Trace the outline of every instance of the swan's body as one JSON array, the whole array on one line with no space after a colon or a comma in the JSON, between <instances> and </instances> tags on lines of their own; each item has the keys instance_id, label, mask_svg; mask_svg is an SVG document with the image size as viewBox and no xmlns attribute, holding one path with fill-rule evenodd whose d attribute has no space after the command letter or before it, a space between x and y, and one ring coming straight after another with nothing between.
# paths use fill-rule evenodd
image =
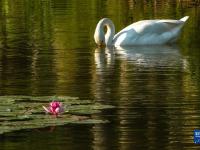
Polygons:
<instances>
[{"instance_id":1,"label":"swan's body","mask_svg":"<svg viewBox=\"0 0 200 150\"><path fill-rule=\"evenodd\" d=\"M116 46L147 45L154 45L171 43L176 42L177 39L180 34L181 29L186 21L186 20L190 17L186 16L179 20L169 20L171 19L163 20L145 20L139 21L130 25L123 29L115 35L115 29L114 25L111 20L107 18L101 19L97 25L94 35L95 42L99 45L104 45L109 46L113 45ZM104 33L104 29L105 25L107 27L107 31L108 32Z\"/></svg>"}]
</instances>

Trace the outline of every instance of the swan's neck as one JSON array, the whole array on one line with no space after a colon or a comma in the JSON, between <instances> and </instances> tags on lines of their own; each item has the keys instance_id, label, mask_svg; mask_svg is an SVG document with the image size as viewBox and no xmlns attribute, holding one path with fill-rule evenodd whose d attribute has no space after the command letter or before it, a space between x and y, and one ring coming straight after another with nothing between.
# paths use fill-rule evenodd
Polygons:
<instances>
[{"instance_id":1,"label":"swan's neck","mask_svg":"<svg viewBox=\"0 0 200 150\"><path fill-rule=\"evenodd\" d=\"M107 30L106 34L105 35L105 41L106 45L109 45L107 46L112 45L113 38L115 33L115 28L113 22L109 19L108 19L104 22L106 23L102 26L106 26Z\"/></svg>"},{"instance_id":2,"label":"swan's neck","mask_svg":"<svg viewBox=\"0 0 200 150\"><path fill-rule=\"evenodd\" d=\"M110 19L106 18L102 19L101 19L97 25L95 32L95 33L94 37L96 42L98 45L105 44L107 46L112 45L113 38L115 33L115 28L113 23ZM105 34L104 30L104 28L105 26L107 30Z\"/></svg>"}]
</instances>

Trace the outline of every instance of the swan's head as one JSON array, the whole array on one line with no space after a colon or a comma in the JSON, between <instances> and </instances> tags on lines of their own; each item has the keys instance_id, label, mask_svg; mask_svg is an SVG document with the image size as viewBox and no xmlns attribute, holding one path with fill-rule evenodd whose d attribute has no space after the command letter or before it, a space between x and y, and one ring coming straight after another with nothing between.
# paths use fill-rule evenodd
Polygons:
<instances>
[{"instance_id":1,"label":"swan's head","mask_svg":"<svg viewBox=\"0 0 200 150\"><path fill-rule=\"evenodd\" d=\"M115 33L115 29L114 25L111 20L107 18L104 18L100 20L97 25L95 31L94 35L94 39L97 45L101 47L104 46L112 45L112 41ZM106 32L105 30L106 27Z\"/></svg>"}]
</instances>

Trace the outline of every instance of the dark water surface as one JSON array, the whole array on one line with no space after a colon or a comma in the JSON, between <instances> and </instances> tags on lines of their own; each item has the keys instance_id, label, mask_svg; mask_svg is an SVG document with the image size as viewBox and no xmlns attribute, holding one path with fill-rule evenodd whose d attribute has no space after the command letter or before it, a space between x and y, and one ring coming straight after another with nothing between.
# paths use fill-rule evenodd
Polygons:
<instances>
[{"instance_id":1,"label":"dark water surface","mask_svg":"<svg viewBox=\"0 0 200 150\"><path fill-rule=\"evenodd\" d=\"M199 149L199 146L193 143L193 129L200 129L200 16L200 7L188 2L180 3L176 0L172 1L157 0L147 1L119 0L17 0L0 0L0 95L66 95L78 97L82 99L92 99L99 102L116 106L116 109L106 111L96 116L111 121L107 124L89 125L69 125L60 127L14 132L0 136L0 150L7 150L33 150L90 149L118 149L122 150L143 149L161 150L176 149ZM103 17L108 17L112 19L118 31L133 22L144 19L167 18L178 19L186 15L191 16L184 28L178 44L170 46L128 47L116 50L110 49L97 49L94 43L93 34L98 20Z\"/></svg>"}]
</instances>

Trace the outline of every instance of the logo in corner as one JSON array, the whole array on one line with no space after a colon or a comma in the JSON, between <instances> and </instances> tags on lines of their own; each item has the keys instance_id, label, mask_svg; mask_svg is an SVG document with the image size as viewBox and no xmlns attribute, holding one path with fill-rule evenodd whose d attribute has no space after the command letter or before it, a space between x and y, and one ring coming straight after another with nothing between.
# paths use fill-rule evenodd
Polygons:
<instances>
[{"instance_id":1,"label":"logo in corner","mask_svg":"<svg viewBox=\"0 0 200 150\"><path fill-rule=\"evenodd\" d=\"M196 144L200 144L200 130L195 129L194 132L194 143Z\"/></svg>"}]
</instances>

